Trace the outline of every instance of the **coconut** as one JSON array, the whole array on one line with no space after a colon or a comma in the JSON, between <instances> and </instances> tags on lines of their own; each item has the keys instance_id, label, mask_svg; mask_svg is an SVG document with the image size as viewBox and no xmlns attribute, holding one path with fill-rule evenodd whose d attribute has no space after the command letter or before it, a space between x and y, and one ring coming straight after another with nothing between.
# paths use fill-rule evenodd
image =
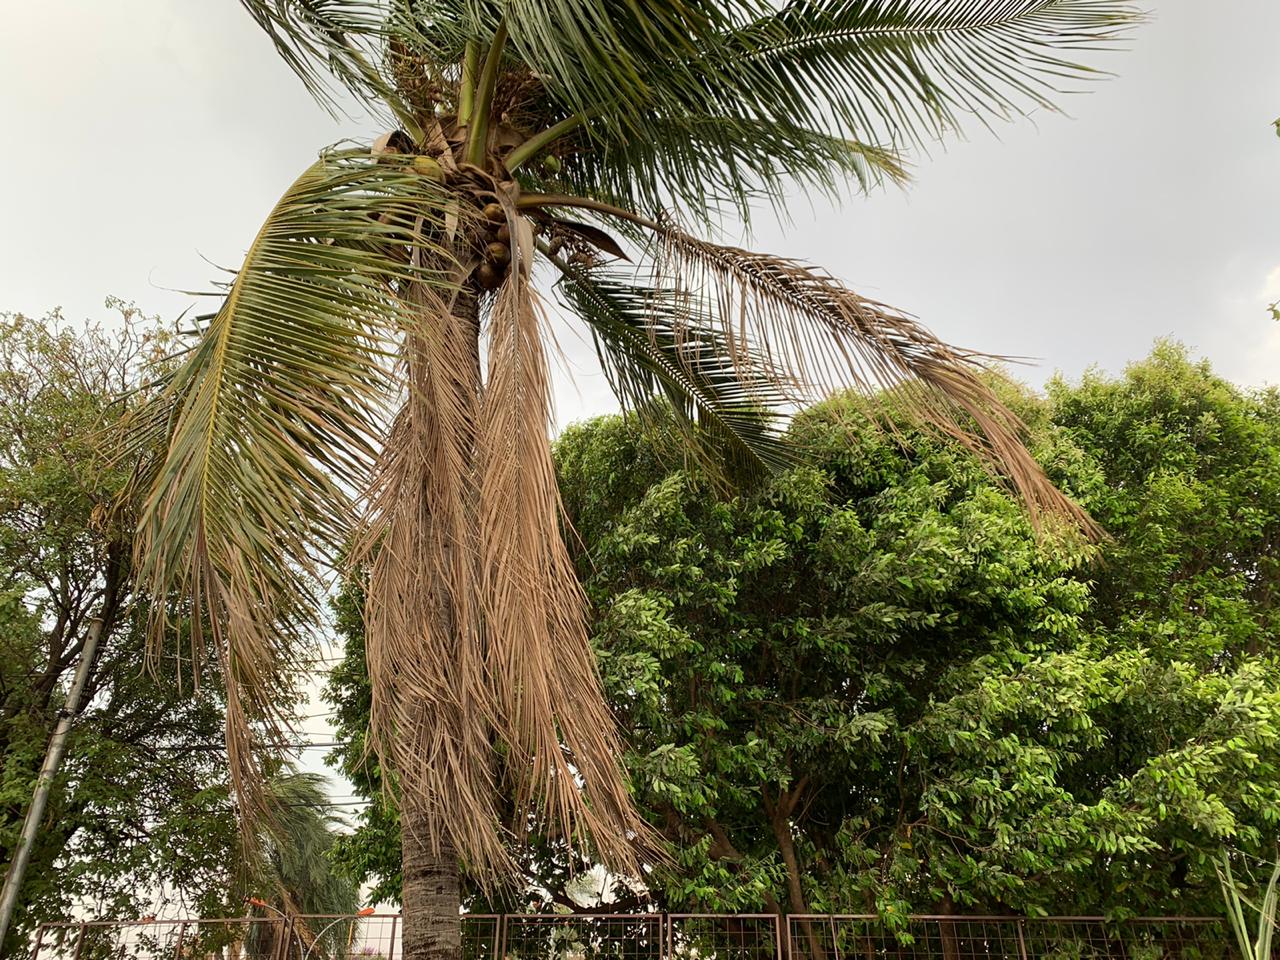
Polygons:
<instances>
[{"instance_id":1,"label":"coconut","mask_svg":"<svg viewBox=\"0 0 1280 960\"><path fill-rule=\"evenodd\" d=\"M498 226L493 235L495 240L504 243L509 243L510 237L510 228L505 222Z\"/></svg>"},{"instance_id":2,"label":"coconut","mask_svg":"<svg viewBox=\"0 0 1280 960\"><path fill-rule=\"evenodd\" d=\"M505 244L498 242L492 242L487 245L486 250L486 257L490 262L498 264L505 264L509 262L511 258L510 248Z\"/></svg>"},{"instance_id":3,"label":"coconut","mask_svg":"<svg viewBox=\"0 0 1280 960\"><path fill-rule=\"evenodd\" d=\"M437 182L442 182L444 178L444 172L442 167L436 159L429 156L421 155L414 158L413 163L413 170L418 174Z\"/></svg>"},{"instance_id":4,"label":"coconut","mask_svg":"<svg viewBox=\"0 0 1280 960\"><path fill-rule=\"evenodd\" d=\"M488 220L495 223L504 221L506 218L505 210L501 204L495 202L487 204L483 207L482 212L483 216Z\"/></svg>"},{"instance_id":5,"label":"coconut","mask_svg":"<svg viewBox=\"0 0 1280 960\"><path fill-rule=\"evenodd\" d=\"M542 164L545 170L552 174L557 174L561 172L562 168L562 163L559 157L552 154L548 154L542 158Z\"/></svg>"},{"instance_id":6,"label":"coconut","mask_svg":"<svg viewBox=\"0 0 1280 960\"><path fill-rule=\"evenodd\" d=\"M488 262L482 262L476 269L473 274L477 282L483 289L490 290L494 289L501 283L504 272L500 267Z\"/></svg>"}]
</instances>

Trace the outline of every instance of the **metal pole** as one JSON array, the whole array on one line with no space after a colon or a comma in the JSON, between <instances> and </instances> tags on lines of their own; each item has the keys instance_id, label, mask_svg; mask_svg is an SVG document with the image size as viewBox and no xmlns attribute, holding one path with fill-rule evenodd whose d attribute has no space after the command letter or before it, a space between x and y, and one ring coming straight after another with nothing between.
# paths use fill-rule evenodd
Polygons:
<instances>
[{"instance_id":1,"label":"metal pole","mask_svg":"<svg viewBox=\"0 0 1280 960\"><path fill-rule=\"evenodd\" d=\"M1016 925L1018 937L1019 956L1021 960L1028 960L1023 928L1024 926L1022 919L1018 919Z\"/></svg>"},{"instance_id":2,"label":"metal pole","mask_svg":"<svg viewBox=\"0 0 1280 960\"><path fill-rule=\"evenodd\" d=\"M183 951L187 922L183 921L179 927L178 935L175 948L175 960L183 960Z\"/></svg>"},{"instance_id":3,"label":"metal pole","mask_svg":"<svg viewBox=\"0 0 1280 960\"><path fill-rule=\"evenodd\" d=\"M17 847L5 879L0 901L0 944L4 944L18 900L18 896L47 803L53 782L61 765L73 719L79 711L80 700L92 669L104 624L102 617L98 615L90 623L72 685L65 703L60 711L33 794ZM108 587L102 602L102 610L110 609L115 603L115 579L108 573Z\"/></svg>"},{"instance_id":4,"label":"metal pole","mask_svg":"<svg viewBox=\"0 0 1280 960\"><path fill-rule=\"evenodd\" d=\"M86 924L83 920L79 925L74 953L73 960L80 960L82 952L86 928Z\"/></svg>"},{"instance_id":5,"label":"metal pole","mask_svg":"<svg viewBox=\"0 0 1280 960\"><path fill-rule=\"evenodd\" d=\"M40 924L37 929L35 940L31 956L31 960L39 960L39 955L41 951L45 929L45 924Z\"/></svg>"},{"instance_id":6,"label":"metal pole","mask_svg":"<svg viewBox=\"0 0 1280 960\"><path fill-rule=\"evenodd\" d=\"M390 940L388 945L387 960L394 960L395 952L395 941L397 929L397 923L399 916L392 916L390 935Z\"/></svg>"}]
</instances>

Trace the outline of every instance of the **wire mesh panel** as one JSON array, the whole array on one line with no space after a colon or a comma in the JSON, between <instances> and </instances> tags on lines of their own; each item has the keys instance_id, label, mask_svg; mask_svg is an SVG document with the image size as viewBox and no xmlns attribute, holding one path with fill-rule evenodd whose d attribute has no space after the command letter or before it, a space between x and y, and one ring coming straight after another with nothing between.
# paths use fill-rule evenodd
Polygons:
<instances>
[{"instance_id":1,"label":"wire mesh panel","mask_svg":"<svg viewBox=\"0 0 1280 960\"><path fill-rule=\"evenodd\" d=\"M1216 920L1200 918L1157 918L1132 920L1121 923L1108 923L1098 918L1050 918L1023 922L1027 960L1175 960L1225 960L1235 956L1235 948L1224 925Z\"/></svg>"},{"instance_id":2,"label":"wire mesh panel","mask_svg":"<svg viewBox=\"0 0 1280 960\"><path fill-rule=\"evenodd\" d=\"M788 918L788 939L793 957L805 960L1227 960L1233 955L1221 923L1210 919L1168 918L1109 923L1100 918L1061 918L1027 919L1007 917L917 916L891 926L872 916L792 916Z\"/></svg>"},{"instance_id":3,"label":"wire mesh panel","mask_svg":"<svg viewBox=\"0 0 1280 960\"><path fill-rule=\"evenodd\" d=\"M684 960L774 960L781 960L782 948L781 927L777 916L772 914L742 915L671 914L668 923L668 958Z\"/></svg>"},{"instance_id":4,"label":"wire mesh panel","mask_svg":"<svg viewBox=\"0 0 1280 960\"><path fill-rule=\"evenodd\" d=\"M853 915L790 915L784 922L774 915L753 914L735 915L642 913L598 915L463 915L461 960L1234 960L1236 947L1224 922L1210 918L1146 918L1116 923L1085 917L1027 919L1012 917L915 916L887 925L878 917ZM31 960L400 960L402 956L402 923L396 914L362 916L68 922L42 925L32 943Z\"/></svg>"},{"instance_id":5,"label":"wire mesh panel","mask_svg":"<svg viewBox=\"0 0 1280 960\"><path fill-rule=\"evenodd\" d=\"M224 960L296 960L304 955L305 946L284 918L238 918L211 920L173 920L114 922L103 921L46 925L38 932L32 955L35 960ZM333 959L338 954L321 950L318 944L311 956Z\"/></svg>"},{"instance_id":6,"label":"wire mesh panel","mask_svg":"<svg viewBox=\"0 0 1280 960\"><path fill-rule=\"evenodd\" d=\"M662 914L649 914L581 915L508 915L503 918L500 952L501 960L600 960L605 957L620 960L663 960L664 927Z\"/></svg>"},{"instance_id":7,"label":"wire mesh panel","mask_svg":"<svg viewBox=\"0 0 1280 960\"><path fill-rule=\"evenodd\" d=\"M498 940L501 928L501 919L499 915L469 914L462 917L461 933L462 949L462 960L497 960L499 946Z\"/></svg>"}]
</instances>

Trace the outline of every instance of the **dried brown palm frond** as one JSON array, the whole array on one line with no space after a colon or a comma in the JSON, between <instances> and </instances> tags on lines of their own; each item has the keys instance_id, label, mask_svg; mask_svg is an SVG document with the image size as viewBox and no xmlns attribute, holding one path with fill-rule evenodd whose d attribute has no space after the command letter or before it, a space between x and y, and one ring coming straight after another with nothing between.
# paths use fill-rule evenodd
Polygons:
<instances>
[{"instance_id":1,"label":"dried brown palm frond","mask_svg":"<svg viewBox=\"0 0 1280 960\"><path fill-rule=\"evenodd\" d=\"M648 830L632 805L620 763L622 752L616 726L604 702L586 623L586 602L561 531L562 511L549 437L553 417L541 305L521 265L509 273L489 312L489 372L477 430L477 475L486 657L500 720L496 733L505 749L505 776L517 810L531 810L538 827L560 837L578 853L589 849L613 870L638 875L638 849L647 846ZM526 819L516 825L518 837L529 828Z\"/></svg>"},{"instance_id":2,"label":"dried brown palm frond","mask_svg":"<svg viewBox=\"0 0 1280 960\"><path fill-rule=\"evenodd\" d=\"M1051 482L1024 444L1025 426L995 394L987 378L995 358L950 347L905 313L855 293L826 274L793 260L703 241L667 223L656 224L655 272L661 279L708 305L702 315L718 318L725 348L744 378L782 372L777 386L795 396L820 396L835 390L891 391L903 411L917 426L952 438L976 454L992 473L1013 487L1037 523L1046 515L1061 515L1092 536L1101 533L1087 513Z\"/></svg>"},{"instance_id":3,"label":"dried brown palm frond","mask_svg":"<svg viewBox=\"0 0 1280 960\"><path fill-rule=\"evenodd\" d=\"M352 559L370 564L365 620L368 661L373 692L372 724L376 748L397 773L405 802L414 802L430 848L457 850L481 884L511 877L510 845L534 827L559 835L580 854L588 850L616 869L635 873L646 829L631 804L619 761L621 750L614 723L603 701L585 622L585 601L561 534L561 511L550 447L551 405L541 309L527 277L532 245L527 233L513 248L514 262L487 313L488 371L482 382L477 331L468 324L477 307L465 291L451 302L427 286L411 289L417 318L404 339L408 392L376 472L367 526ZM499 778L518 813L512 824L502 824L497 809Z\"/></svg>"},{"instance_id":4,"label":"dried brown palm frond","mask_svg":"<svg viewBox=\"0 0 1280 960\"><path fill-rule=\"evenodd\" d=\"M474 444L480 380L477 334L464 317L475 308L469 292L457 294L470 302L464 308L419 285L409 294L418 312L404 340L408 393L380 460L370 499L370 517L352 558L371 566L365 614L367 655L373 697L371 719L375 747L399 777L401 791L426 815L415 820L429 826L431 835L422 839L437 853L446 845L503 877L512 870L498 813L491 734L495 713L491 684L484 658L483 621L475 600L478 588Z\"/></svg>"}]
</instances>

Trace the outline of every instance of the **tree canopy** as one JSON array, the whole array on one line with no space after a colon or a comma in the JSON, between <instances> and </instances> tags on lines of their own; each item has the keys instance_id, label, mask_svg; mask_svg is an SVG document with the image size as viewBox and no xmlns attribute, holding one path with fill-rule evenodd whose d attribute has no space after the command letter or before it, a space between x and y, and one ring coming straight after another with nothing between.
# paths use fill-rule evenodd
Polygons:
<instances>
[{"instance_id":1,"label":"tree canopy","mask_svg":"<svg viewBox=\"0 0 1280 960\"><path fill-rule=\"evenodd\" d=\"M142 671L147 600L128 588L129 523L111 508L133 465L111 460L110 429L140 397L119 398L145 381L144 367L162 354L167 334L118 302L124 320L80 332L54 314L43 319L7 314L0 317L0 755L0 860L9 863L47 745L92 618L103 617L105 631L26 877L14 937L38 921L66 918L73 904L87 905L102 917L152 914L170 899L184 898L185 909L213 914L225 912L234 855L234 822L225 779L225 759L215 749L222 732L222 705L215 682L193 697L191 665L166 660L152 674Z\"/></svg>"},{"instance_id":2,"label":"tree canopy","mask_svg":"<svg viewBox=\"0 0 1280 960\"><path fill-rule=\"evenodd\" d=\"M0 315L0 756L0 862L9 863L53 729L94 617L102 617L105 627L23 884L10 944L19 943L34 923L67 919L77 907L102 918L135 918L175 909L194 916L240 915L245 896L259 896L286 913L350 912L356 908L356 889L332 871L327 856L336 834L320 776L283 770L270 780L279 808L253 864L245 863L239 845L222 738L225 705L216 676L170 657L145 665L147 619L154 602L166 602L175 631L183 631L191 612L175 597L155 599L130 588L128 565L132 533L124 491L136 462L119 454L117 427L163 373L172 332L123 303L111 301L121 315L100 326L77 330L55 313L40 319L13 314Z\"/></svg>"},{"instance_id":3,"label":"tree canopy","mask_svg":"<svg viewBox=\"0 0 1280 960\"><path fill-rule=\"evenodd\" d=\"M1237 389L1169 343L1116 378L1092 371L1079 384L1053 380L1044 395L1005 396L1031 426L1034 452L1051 477L1089 509L1113 538L1092 548L1062 530L1035 531L1019 507L961 447L903 429L897 439L866 429L865 403L837 398L803 411L789 428L815 458L748 493L720 500L696 468L671 469L662 439L634 420L607 417L568 429L556 447L563 494L578 537L576 558L593 604L593 634L608 700L626 732L627 768L644 815L669 843L675 862L647 877L654 894L671 910L908 911L1191 913L1220 910L1213 859L1223 846L1266 856L1280 829L1280 650L1271 598L1277 581L1271 543L1280 527L1280 397ZM347 863L363 875L394 877L395 863L378 852L388 810L376 804L347 846ZM348 734L360 732L359 662L350 658L332 687ZM530 878L567 903L555 855L533 861Z\"/></svg>"}]
</instances>

